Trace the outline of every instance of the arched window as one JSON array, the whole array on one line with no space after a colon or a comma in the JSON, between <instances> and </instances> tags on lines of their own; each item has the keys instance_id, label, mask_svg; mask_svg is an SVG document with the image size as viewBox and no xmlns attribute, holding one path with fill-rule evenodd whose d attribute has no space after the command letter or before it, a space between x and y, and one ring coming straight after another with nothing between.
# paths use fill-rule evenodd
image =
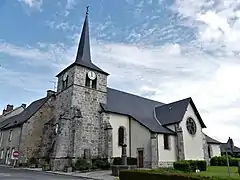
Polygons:
<instances>
[{"instance_id":1,"label":"arched window","mask_svg":"<svg viewBox=\"0 0 240 180\"><path fill-rule=\"evenodd\" d=\"M119 146L122 146L124 143L124 128L123 127L119 127L118 132L118 142Z\"/></svg>"},{"instance_id":2,"label":"arched window","mask_svg":"<svg viewBox=\"0 0 240 180\"><path fill-rule=\"evenodd\" d=\"M211 157L211 148L209 144L208 146L208 155L210 159Z\"/></svg>"},{"instance_id":3,"label":"arched window","mask_svg":"<svg viewBox=\"0 0 240 180\"><path fill-rule=\"evenodd\" d=\"M85 86L88 87L92 86L91 85L91 81L88 76L86 73L86 75Z\"/></svg>"}]
</instances>

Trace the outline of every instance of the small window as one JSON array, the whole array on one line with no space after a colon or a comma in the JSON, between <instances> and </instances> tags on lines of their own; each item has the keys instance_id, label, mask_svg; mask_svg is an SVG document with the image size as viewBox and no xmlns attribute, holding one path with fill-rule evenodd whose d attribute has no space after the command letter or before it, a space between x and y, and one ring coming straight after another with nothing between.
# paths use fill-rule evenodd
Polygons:
<instances>
[{"instance_id":1,"label":"small window","mask_svg":"<svg viewBox=\"0 0 240 180\"><path fill-rule=\"evenodd\" d=\"M0 132L0 147L2 145L3 139L3 132Z\"/></svg>"},{"instance_id":2,"label":"small window","mask_svg":"<svg viewBox=\"0 0 240 180\"><path fill-rule=\"evenodd\" d=\"M4 157L4 150L2 148L0 155L0 159L3 159Z\"/></svg>"},{"instance_id":3,"label":"small window","mask_svg":"<svg viewBox=\"0 0 240 180\"><path fill-rule=\"evenodd\" d=\"M86 73L86 75L85 86L88 87L92 86L91 85L91 81L88 76Z\"/></svg>"},{"instance_id":4,"label":"small window","mask_svg":"<svg viewBox=\"0 0 240 180\"><path fill-rule=\"evenodd\" d=\"M67 76L64 82L64 79L62 83L63 85L63 89L66 89L68 86L68 77Z\"/></svg>"},{"instance_id":5,"label":"small window","mask_svg":"<svg viewBox=\"0 0 240 180\"><path fill-rule=\"evenodd\" d=\"M59 130L59 126L58 122L55 126L55 134L58 134Z\"/></svg>"},{"instance_id":6,"label":"small window","mask_svg":"<svg viewBox=\"0 0 240 180\"><path fill-rule=\"evenodd\" d=\"M118 142L119 146L122 146L124 143L124 128L122 127L121 126L118 130L118 139L119 137Z\"/></svg>"},{"instance_id":7,"label":"small window","mask_svg":"<svg viewBox=\"0 0 240 180\"><path fill-rule=\"evenodd\" d=\"M92 87L93 89L97 89L97 77L96 79L92 81Z\"/></svg>"},{"instance_id":8,"label":"small window","mask_svg":"<svg viewBox=\"0 0 240 180\"><path fill-rule=\"evenodd\" d=\"M169 135L164 134L164 149L170 149L169 144Z\"/></svg>"},{"instance_id":9,"label":"small window","mask_svg":"<svg viewBox=\"0 0 240 180\"><path fill-rule=\"evenodd\" d=\"M13 140L12 139L12 130L10 130L9 133L9 141Z\"/></svg>"}]
</instances>

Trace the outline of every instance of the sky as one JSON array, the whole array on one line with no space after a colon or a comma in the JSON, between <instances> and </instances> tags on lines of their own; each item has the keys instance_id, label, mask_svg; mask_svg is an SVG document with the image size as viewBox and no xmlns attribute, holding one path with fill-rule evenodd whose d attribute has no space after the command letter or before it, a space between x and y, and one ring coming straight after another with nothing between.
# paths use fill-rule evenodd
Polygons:
<instances>
[{"instance_id":1,"label":"sky","mask_svg":"<svg viewBox=\"0 0 240 180\"><path fill-rule=\"evenodd\" d=\"M240 84L239 80L240 74L240 62L239 58L240 48L240 0L124 0L120 1L104 0L0 0L0 110L8 104L18 106L24 103L28 104L37 99L46 96L47 89L54 89L55 75L75 60L77 46L86 10L86 6L90 6L89 11L89 16L91 43L91 50L93 62L102 69L110 74L108 78L108 86L162 102L167 103L190 97L192 98L200 113L207 127L204 132L220 141L225 142L232 137L236 145L240 146L240 139L238 135L240 130Z\"/></svg>"}]
</instances>

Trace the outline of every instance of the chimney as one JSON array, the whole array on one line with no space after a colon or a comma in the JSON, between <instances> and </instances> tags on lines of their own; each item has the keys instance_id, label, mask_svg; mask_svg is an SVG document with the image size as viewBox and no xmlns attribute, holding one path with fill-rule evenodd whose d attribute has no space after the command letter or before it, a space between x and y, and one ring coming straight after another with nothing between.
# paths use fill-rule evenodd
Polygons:
<instances>
[{"instance_id":1,"label":"chimney","mask_svg":"<svg viewBox=\"0 0 240 180\"><path fill-rule=\"evenodd\" d=\"M51 90L47 90L47 97L49 97L55 94L55 91Z\"/></svg>"},{"instance_id":2,"label":"chimney","mask_svg":"<svg viewBox=\"0 0 240 180\"><path fill-rule=\"evenodd\" d=\"M25 109L26 109L26 104L22 104L21 106Z\"/></svg>"},{"instance_id":3,"label":"chimney","mask_svg":"<svg viewBox=\"0 0 240 180\"><path fill-rule=\"evenodd\" d=\"M3 109L2 114L3 115L7 112L5 111L7 110Z\"/></svg>"},{"instance_id":4,"label":"chimney","mask_svg":"<svg viewBox=\"0 0 240 180\"><path fill-rule=\"evenodd\" d=\"M6 112L8 112L12 111L14 106L13 105L9 105L8 103L6 110Z\"/></svg>"}]
</instances>

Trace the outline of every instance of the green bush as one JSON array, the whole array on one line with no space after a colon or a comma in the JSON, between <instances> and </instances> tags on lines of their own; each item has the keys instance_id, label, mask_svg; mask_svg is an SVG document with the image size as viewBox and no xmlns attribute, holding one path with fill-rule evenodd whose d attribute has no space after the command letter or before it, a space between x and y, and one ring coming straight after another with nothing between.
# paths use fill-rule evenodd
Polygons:
<instances>
[{"instance_id":1,"label":"green bush","mask_svg":"<svg viewBox=\"0 0 240 180\"><path fill-rule=\"evenodd\" d=\"M191 168L190 163L186 161L177 161L179 162L175 162L173 163L174 169L185 172L191 172L192 171Z\"/></svg>"},{"instance_id":2,"label":"green bush","mask_svg":"<svg viewBox=\"0 0 240 180\"><path fill-rule=\"evenodd\" d=\"M120 157L115 157L113 161L113 165L122 165L122 158Z\"/></svg>"},{"instance_id":3,"label":"green bush","mask_svg":"<svg viewBox=\"0 0 240 180\"><path fill-rule=\"evenodd\" d=\"M174 169L185 172L195 172L197 168L198 169L201 171L205 171L207 170L207 166L206 161L202 160L183 160L185 161L174 162L173 167L174 165Z\"/></svg>"},{"instance_id":4,"label":"green bush","mask_svg":"<svg viewBox=\"0 0 240 180\"><path fill-rule=\"evenodd\" d=\"M127 165L137 165L137 158L129 157L127 157ZM115 157L113 161L113 165L122 165L122 158L120 157Z\"/></svg>"},{"instance_id":5,"label":"green bush","mask_svg":"<svg viewBox=\"0 0 240 180\"><path fill-rule=\"evenodd\" d=\"M226 156L217 156L212 158L211 157L210 164L212 166L227 166L227 160ZM229 159L229 165L232 166L238 166L238 162L240 162L240 158L235 158L230 156L228 157Z\"/></svg>"},{"instance_id":6,"label":"green bush","mask_svg":"<svg viewBox=\"0 0 240 180\"><path fill-rule=\"evenodd\" d=\"M98 159L93 160L93 169L109 169L110 167L110 165L107 159L102 159L98 158Z\"/></svg>"},{"instance_id":7,"label":"green bush","mask_svg":"<svg viewBox=\"0 0 240 180\"><path fill-rule=\"evenodd\" d=\"M232 180L235 178L225 177L227 178L213 177L207 177L195 175L188 174L174 173L158 173L154 171L150 170L133 170L131 171L127 170L123 170L121 171L119 176L120 180L147 180L145 179L152 180Z\"/></svg>"},{"instance_id":8,"label":"green bush","mask_svg":"<svg viewBox=\"0 0 240 180\"><path fill-rule=\"evenodd\" d=\"M127 165L137 165L137 158L129 157L127 157Z\"/></svg>"},{"instance_id":9,"label":"green bush","mask_svg":"<svg viewBox=\"0 0 240 180\"><path fill-rule=\"evenodd\" d=\"M80 170L87 170L91 169L91 164L88 163L85 159L79 158L78 158L74 165L74 169L82 171Z\"/></svg>"}]
</instances>

